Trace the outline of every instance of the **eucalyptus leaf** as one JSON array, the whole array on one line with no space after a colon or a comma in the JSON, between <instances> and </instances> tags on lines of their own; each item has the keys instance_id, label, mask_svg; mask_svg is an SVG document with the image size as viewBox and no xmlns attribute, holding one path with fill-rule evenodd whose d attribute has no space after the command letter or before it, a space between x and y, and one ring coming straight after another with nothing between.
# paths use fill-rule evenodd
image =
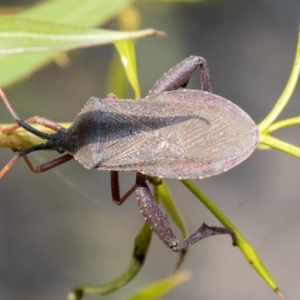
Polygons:
<instances>
[{"instance_id":1,"label":"eucalyptus leaf","mask_svg":"<svg viewBox=\"0 0 300 300\"><path fill-rule=\"evenodd\" d=\"M112 1L108 0L88 0L84 1L78 0L53 0L51 1L47 1L39 2L35 5L15 15L21 18L61 23L87 28L103 24L122 11L126 7L134 0L116 0ZM0 85L2 88L28 77L36 71L55 59L61 53L55 52L51 52L49 53L29 54L31 53L9 56L11 55L0 55Z\"/></svg>"},{"instance_id":2,"label":"eucalyptus leaf","mask_svg":"<svg viewBox=\"0 0 300 300\"><path fill-rule=\"evenodd\" d=\"M0 18L0 54L11 54L31 52L41 52L62 51L66 51L74 49L106 44L129 39L134 39L150 35L162 35L162 33L152 29L148 29L136 31L117 31L101 29L91 29L56 23L51 22L37 21L14 17L9 16Z\"/></svg>"}]
</instances>

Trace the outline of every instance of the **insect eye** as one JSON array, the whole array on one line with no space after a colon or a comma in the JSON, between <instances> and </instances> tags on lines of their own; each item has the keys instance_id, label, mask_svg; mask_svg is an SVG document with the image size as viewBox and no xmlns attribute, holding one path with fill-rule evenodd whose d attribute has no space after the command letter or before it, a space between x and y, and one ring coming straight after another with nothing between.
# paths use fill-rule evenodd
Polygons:
<instances>
[{"instance_id":1,"label":"insect eye","mask_svg":"<svg viewBox=\"0 0 300 300\"><path fill-rule=\"evenodd\" d=\"M57 152L61 154L65 152L64 148L63 147L59 147L55 150L57 150Z\"/></svg>"}]
</instances>

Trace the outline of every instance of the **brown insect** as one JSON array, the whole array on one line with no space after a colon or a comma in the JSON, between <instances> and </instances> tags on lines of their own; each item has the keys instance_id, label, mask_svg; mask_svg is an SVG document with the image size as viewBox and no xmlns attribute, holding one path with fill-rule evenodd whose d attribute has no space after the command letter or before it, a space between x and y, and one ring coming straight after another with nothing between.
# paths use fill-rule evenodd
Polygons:
<instances>
[{"instance_id":1,"label":"brown insect","mask_svg":"<svg viewBox=\"0 0 300 300\"><path fill-rule=\"evenodd\" d=\"M205 59L197 56L191 56L177 65L162 76L155 84L146 98L139 100L120 100L110 93L106 99L90 98L69 129L64 128L58 124L45 118L36 117L23 121L18 117L1 89L1 96L8 110L18 124L5 128L1 128L2 132L10 133L21 127L45 140L47 142L21 150L0 172L0 179L20 157L24 157L31 170L35 172L43 172L57 166L74 158L87 168L111 171L112 194L115 202L120 204L135 190L140 210L152 229L166 245L174 251L180 251L203 238L214 234L231 234L234 240L234 235L230 229L211 227L204 224L196 231L180 243L173 232L165 215L156 203L146 182L153 177L176 179L199 179L219 174L232 168L246 159L256 148L259 138L257 127L250 117L240 108L228 100L211 93L209 74ZM32 165L27 156L32 151L50 149L67 154L37 167ZM118 171L132 171L137 172L135 185L122 197L120 197ZM200 66L202 90L178 89L185 88L191 75ZM31 122L37 122L57 132L53 134L46 134L30 126Z\"/></svg>"}]
</instances>

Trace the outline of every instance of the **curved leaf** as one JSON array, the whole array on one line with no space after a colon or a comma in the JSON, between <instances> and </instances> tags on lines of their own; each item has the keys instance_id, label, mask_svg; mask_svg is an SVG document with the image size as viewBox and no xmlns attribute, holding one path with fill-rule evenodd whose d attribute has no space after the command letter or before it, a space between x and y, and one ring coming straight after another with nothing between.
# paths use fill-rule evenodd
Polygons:
<instances>
[{"instance_id":1,"label":"curved leaf","mask_svg":"<svg viewBox=\"0 0 300 300\"><path fill-rule=\"evenodd\" d=\"M102 24L117 14L133 1L131 0L116 0L112 1L108 0L88 0L84 1L78 0L51 0L53 1L42 2L16 15L23 18L36 20L41 19L47 21L60 22L65 24L74 25L85 27L91 27ZM7 86L28 76L38 69L49 63L57 57L58 53L41 53L40 55L32 54L8 56L0 56L0 83L1 87Z\"/></svg>"},{"instance_id":2,"label":"curved leaf","mask_svg":"<svg viewBox=\"0 0 300 300\"><path fill-rule=\"evenodd\" d=\"M112 43L117 41L140 38L149 35L160 34L160 32L150 29L135 31L117 31L101 29L91 29L78 27L69 25L50 22L38 21L9 16L0 18L0 54L11 54L31 52L41 52L64 51L81 48Z\"/></svg>"},{"instance_id":3,"label":"curved leaf","mask_svg":"<svg viewBox=\"0 0 300 300\"><path fill-rule=\"evenodd\" d=\"M186 271L177 271L171 275L158 281L156 281L141 288L138 291L134 292L131 296L123 297L122 300L140 300L138 299L149 300L160 299L174 289L174 288L190 279L191 275L190 272Z\"/></svg>"}]
</instances>

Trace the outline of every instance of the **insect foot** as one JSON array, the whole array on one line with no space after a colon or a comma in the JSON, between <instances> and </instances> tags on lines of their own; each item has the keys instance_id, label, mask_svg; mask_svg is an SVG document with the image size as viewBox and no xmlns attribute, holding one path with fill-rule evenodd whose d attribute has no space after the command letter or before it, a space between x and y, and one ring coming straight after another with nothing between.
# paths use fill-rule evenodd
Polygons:
<instances>
[{"instance_id":1,"label":"insect foot","mask_svg":"<svg viewBox=\"0 0 300 300\"><path fill-rule=\"evenodd\" d=\"M230 229L219 227L209 226L204 223L203 223L201 227L180 243L171 248L174 252L178 252L183 250L187 248L193 244L199 241L204 238L215 235L225 234L229 234L232 236L233 244L234 246L236 243L236 238L234 232Z\"/></svg>"}]
</instances>

